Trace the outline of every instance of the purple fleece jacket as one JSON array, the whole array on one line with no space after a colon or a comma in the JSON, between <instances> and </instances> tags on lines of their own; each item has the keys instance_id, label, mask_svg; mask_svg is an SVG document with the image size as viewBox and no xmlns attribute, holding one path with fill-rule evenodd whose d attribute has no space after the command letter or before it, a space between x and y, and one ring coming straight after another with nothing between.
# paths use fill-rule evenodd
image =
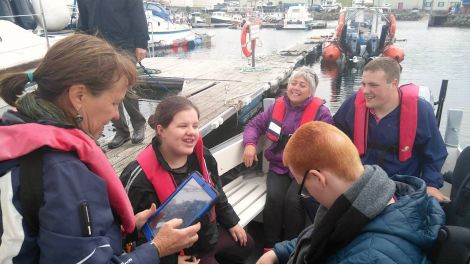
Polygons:
<instances>
[{"instance_id":1,"label":"purple fleece jacket","mask_svg":"<svg viewBox=\"0 0 470 264\"><path fill-rule=\"evenodd\" d=\"M260 136L266 133L270 122L274 106L274 104L265 111L254 117L245 127L243 137L244 145L250 144L254 144L256 145ZM286 96L283 97L286 104L286 111L281 130L281 135L288 135L293 133L299 126L300 121L304 111L309 102L312 100L312 96L308 99L299 107L293 107ZM269 170L279 175L289 173L289 177L293 177L287 168L283 164L282 159L283 149L275 153L271 150L278 144L273 142L266 150L264 154L266 158L270 163ZM314 120L321 121L331 124L333 124L333 118L327 106L321 105Z\"/></svg>"}]
</instances>

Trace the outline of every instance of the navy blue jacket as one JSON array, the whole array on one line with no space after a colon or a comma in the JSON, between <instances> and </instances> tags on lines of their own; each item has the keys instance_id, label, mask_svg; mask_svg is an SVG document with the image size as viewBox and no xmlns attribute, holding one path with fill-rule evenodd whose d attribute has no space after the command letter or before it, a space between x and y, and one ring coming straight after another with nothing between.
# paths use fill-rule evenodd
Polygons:
<instances>
[{"instance_id":1,"label":"navy blue jacket","mask_svg":"<svg viewBox=\"0 0 470 264\"><path fill-rule=\"evenodd\" d=\"M398 159L398 155L369 147L361 158L363 164L368 165L378 164L385 170L388 175L394 175L396 174L416 176L422 178L428 186L439 188L443 186L443 178L440 172L447 156L447 151L445 145L438 129L432 106L426 101L419 97L418 104L418 122L412 156L411 158L403 162ZM368 140L368 145L372 142L384 145L398 146L399 138L399 124L400 108L398 107L381 119L378 123L372 115L369 115ZM355 94L343 103L334 116L335 125L353 140L354 134L354 117L355 113L354 108ZM382 154L383 156L383 162L379 164Z\"/></svg>"},{"instance_id":2,"label":"navy blue jacket","mask_svg":"<svg viewBox=\"0 0 470 264\"><path fill-rule=\"evenodd\" d=\"M142 0L78 0L78 7L80 15L79 20L79 29L93 35L97 33L116 47L126 50L134 52L135 48L147 49L149 36L148 31L147 22Z\"/></svg>"},{"instance_id":3,"label":"navy blue jacket","mask_svg":"<svg viewBox=\"0 0 470 264\"><path fill-rule=\"evenodd\" d=\"M426 187L423 181L415 177L407 176L393 176L392 178L397 184L396 196L398 198L396 202L388 206L376 217L367 224L358 236L345 247L337 252L326 261L330 264L337 263L395 263L404 264L429 263L424 252L431 247L437 237L439 228L444 224L445 216L443 211L437 201L426 194ZM308 238L311 233L312 225L303 231L297 239L282 242L275 245L274 251L278 257L280 263L288 263L289 256L294 251L297 240Z\"/></svg>"},{"instance_id":4,"label":"navy blue jacket","mask_svg":"<svg viewBox=\"0 0 470 264\"><path fill-rule=\"evenodd\" d=\"M106 184L102 179L92 172L72 153L54 152L46 153L43 157L43 172L44 204L39 211L40 230L37 237L32 237L28 231L22 216L22 211L19 200L19 167L17 162L13 161L0 162L0 217L3 221L0 225L0 235L2 239L0 246L0 263L12 261L14 263L113 263L159 263L159 256L155 246L148 243L138 247L135 251L127 255L122 255L121 229L112 212L108 198ZM92 235L88 237L82 235L82 225L79 208L80 202L88 201L90 214Z\"/></svg>"}]
</instances>

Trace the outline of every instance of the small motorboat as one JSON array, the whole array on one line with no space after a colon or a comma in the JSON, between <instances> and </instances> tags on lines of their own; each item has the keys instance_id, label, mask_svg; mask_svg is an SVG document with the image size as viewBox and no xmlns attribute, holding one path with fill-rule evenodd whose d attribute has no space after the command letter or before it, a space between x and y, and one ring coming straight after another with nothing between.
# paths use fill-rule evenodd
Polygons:
<instances>
[{"instance_id":1,"label":"small motorboat","mask_svg":"<svg viewBox=\"0 0 470 264\"><path fill-rule=\"evenodd\" d=\"M310 30L314 28L326 28L326 22L322 21L315 21L312 15L305 6L301 5L296 6L290 6L286 14L282 24L280 24L276 29L289 29L306 30Z\"/></svg>"},{"instance_id":2,"label":"small motorboat","mask_svg":"<svg viewBox=\"0 0 470 264\"><path fill-rule=\"evenodd\" d=\"M181 24L172 22L169 14L165 7L158 3L154 2L144 2L144 6L148 25L149 38L149 47L159 49L183 47L187 46L192 47L196 46L202 43L203 41L204 34L197 34L192 31L190 25L183 23Z\"/></svg>"},{"instance_id":3,"label":"small motorboat","mask_svg":"<svg viewBox=\"0 0 470 264\"><path fill-rule=\"evenodd\" d=\"M400 63L404 58L404 53L402 49L395 45L396 21L395 16L390 13L384 13L381 8L361 6L363 7L354 7L348 8L341 12L336 31L325 43L323 54L323 60L328 63L337 63L343 61L354 64L367 62L371 58L379 56L387 56L395 59Z\"/></svg>"}]
</instances>

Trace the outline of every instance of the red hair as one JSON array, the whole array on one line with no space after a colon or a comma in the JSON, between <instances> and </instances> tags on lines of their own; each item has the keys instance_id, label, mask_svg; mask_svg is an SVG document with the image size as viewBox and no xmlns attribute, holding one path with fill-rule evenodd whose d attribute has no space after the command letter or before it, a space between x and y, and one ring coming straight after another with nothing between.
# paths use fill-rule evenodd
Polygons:
<instances>
[{"instance_id":1,"label":"red hair","mask_svg":"<svg viewBox=\"0 0 470 264\"><path fill-rule=\"evenodd\" d=\"M283 159L284 165L290 168L295 172L304 173L309 170L313 169L320 170L327 170L331 171L341 179L349 181L354 181L358 176L354 173L358 167L362 166L358 151L347 135L332 125L319 121L313 121L303 125L297 129L286 145L283 155Z\"/></svg>"}]
</instances>

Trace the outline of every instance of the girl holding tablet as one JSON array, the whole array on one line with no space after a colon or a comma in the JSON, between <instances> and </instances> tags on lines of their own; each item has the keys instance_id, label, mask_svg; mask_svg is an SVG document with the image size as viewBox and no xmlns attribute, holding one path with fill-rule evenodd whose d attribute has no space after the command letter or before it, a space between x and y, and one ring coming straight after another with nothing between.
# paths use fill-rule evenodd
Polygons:
<instances>
[{"instance_id":1,"label":"girl holding tablet","mask_svg":"<svg viewBox=\"0 0 470 264\"><path fill-rule=\"evenodd\" d=\"M194 256L202 263L243 263L254 247L254 243L252 239L238 223L239 218L228 201L220 183L215 159L203 145L202 138L199 134L199 111L188 99L178 96L171 96L159 103L154 114L149 117L148 123L157 132L151 144L138 155L137 159L129 164L124 170L121 176L121 180L127 192L135 212L148 208L154 203L158 206L166 200L173 192L193 171L197 171L203 176L204 180L213 186L219 193L218 197L213 208L200 219L201 225L198 241L191 247L181 252L179 258L176 254L162 259L161 263L181 263L190 262L189 256Z\"/></svg>"}]
</instances>

